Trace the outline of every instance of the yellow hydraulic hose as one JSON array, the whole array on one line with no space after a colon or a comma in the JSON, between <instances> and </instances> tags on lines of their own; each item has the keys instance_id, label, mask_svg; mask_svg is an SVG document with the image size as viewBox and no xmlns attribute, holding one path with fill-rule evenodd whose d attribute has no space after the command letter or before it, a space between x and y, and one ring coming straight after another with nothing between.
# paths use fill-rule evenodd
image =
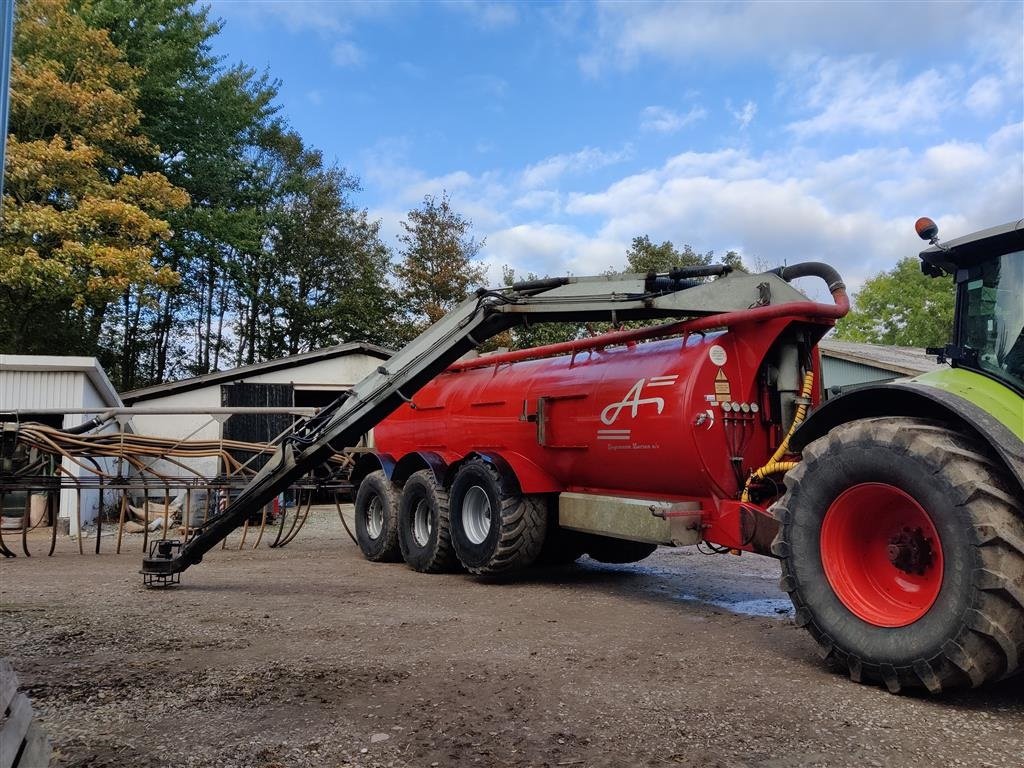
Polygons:
<instances>
[{"instance_id":1,"label":"yellow hydraulic hose","mask_svg":"<svg viewBox=\"0 0 1024 768\"><path fill-rule=\"evenodd\" d=\"M791 425L787 433L772 456L766 464L751 474L744 486L740 501L748 502L751 483L755 480L762 479L770 475L791 470L797 466L798 462L785 462L780 460L788 453L790 440L799 425L806 417L814 380L814 375L812 371L808 371L804 377L800 397L801 401L797 408Z\"/></svg>"}]
</instances>

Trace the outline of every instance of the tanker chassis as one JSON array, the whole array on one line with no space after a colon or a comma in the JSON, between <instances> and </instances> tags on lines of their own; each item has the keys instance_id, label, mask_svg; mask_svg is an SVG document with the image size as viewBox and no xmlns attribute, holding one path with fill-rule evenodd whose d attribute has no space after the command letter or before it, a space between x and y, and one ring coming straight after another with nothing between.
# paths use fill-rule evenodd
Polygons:
<instances>
[{"instance_id":1,"label":"tanker chassis","mask_svg":"<svg viewBox=\"0 0 1024 768\"><path fill-rule=\"evenodd\" d=\"M177 555L157 552L143 564L148 580L166 580L191 564L279 488L374 426L374 449L360 454L354 467L356 534L363 555L372 561L403 561L424 574L465 570L486 578L499 578L537 564L571 563L585 554L601 562L626 563L643 559L659 545L696 545L711 553L753 552L781 560L781 585L794 602L796 623L809 629L824 656L859 682L882 683L892 692L923 687L932 693L999 680L1024 670L1024 231L1020 221L940 245L932 222L922 219L917 229L933 246L920 254L926 274L954 274L958 289L954 339L939 354L953 366L912 380L863 387L823 404L817 343L849 308L842 279L827 265L807 262L752 276L720 267L676 269L667 274L549 279L483 292L436 324L339 402L296 432L238 500ZM486 338L516 324L550 321L659 319L681 320L538 348L459 359ZM835 304L811 303L788 282L809 275L825 280Z\"/></svg>"}]
</instances>

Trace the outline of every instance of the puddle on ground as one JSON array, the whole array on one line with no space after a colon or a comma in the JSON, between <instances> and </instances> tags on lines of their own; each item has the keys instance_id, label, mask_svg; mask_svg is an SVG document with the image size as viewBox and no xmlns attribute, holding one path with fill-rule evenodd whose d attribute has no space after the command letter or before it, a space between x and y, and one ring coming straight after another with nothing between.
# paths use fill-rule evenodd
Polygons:
<instances>
[{"instance_id":1,"label":"puddle on ground","mask_svg":"<svg viewBox=\"0 0 1024 768\"><path fill-rule=\"evenodd\" d=\"M787 598L769 598L738 600L727 600L705 599L692 595L681 593L675 597L680 600L687 602L697 602L721 608L730 612L750 616L776 618L791 617L794 612L791 601Z\"/></svg>"},{"instance_id":2,"label":"puddle on ground","mask_svg":"<svg viewBox=\"0 0 1024 768\"><path fill-rule=\"evenodd\" d=\"M723 609L732 613L755 617L780 619L791 618L794 614L792 603L787 597L769 598L757 598L742 594L742 590L737 590L735 597L703 597L693 594L682 592L671 595L673 599L683 602L699 603ZM678 580L680 572L670 568L636 564L605 564L586 559L580 563L585 568L601 571L628 573L661 579L668 578ZM663 583L644 585L644 590L668 597L672 590Z\"/></svg>"}]
</instances>

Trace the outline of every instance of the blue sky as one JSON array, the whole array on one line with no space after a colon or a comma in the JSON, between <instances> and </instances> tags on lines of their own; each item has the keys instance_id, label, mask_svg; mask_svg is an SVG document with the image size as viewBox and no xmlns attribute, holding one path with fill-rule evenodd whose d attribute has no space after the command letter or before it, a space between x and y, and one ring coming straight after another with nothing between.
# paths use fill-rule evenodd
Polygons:
<instances>
[{"instance_id":1,"label":"blue sky","mask_svg":"<svg viewBox=\"0 0 1024 768\"><path fill-rule=\"evenodd\" d=\"M213 49L230 63L242 61L281 80L281 112L306 141L362 179L356 204L369 209L392 245L404 215L428 194L450 193L455 208L472 220L493 280L504 264L542 274L590 274L622 265L631 237L641 234L720 253L737 249L751 267L769 267L786 261L825 260L839 266L852 286L921 249L911 227L919 215L931 215L946 238L1024 216L1024 2L639 3L351 2L212 0L212 13L227 22Z\"/></svg>"}]
</instances>

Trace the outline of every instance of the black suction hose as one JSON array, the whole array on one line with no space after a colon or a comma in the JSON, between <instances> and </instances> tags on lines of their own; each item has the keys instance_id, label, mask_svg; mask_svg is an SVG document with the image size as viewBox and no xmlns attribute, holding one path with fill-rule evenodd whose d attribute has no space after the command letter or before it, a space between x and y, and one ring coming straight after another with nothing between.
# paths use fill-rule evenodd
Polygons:
<instances>
[{"instance_id":1,"label":"black suction hose","mask_svg":"<svg viewBox=\"0 0 1024 768\"><path fill-rule=\"evenodd\" d=\"M841 289L845 290L845 284L837 270L827 264L820 262L804 262L788 266L778 267L768 271L788 282L801 277L818 277L827 283L830 293L834 293Z\"/></svg>"}]
</instances>

